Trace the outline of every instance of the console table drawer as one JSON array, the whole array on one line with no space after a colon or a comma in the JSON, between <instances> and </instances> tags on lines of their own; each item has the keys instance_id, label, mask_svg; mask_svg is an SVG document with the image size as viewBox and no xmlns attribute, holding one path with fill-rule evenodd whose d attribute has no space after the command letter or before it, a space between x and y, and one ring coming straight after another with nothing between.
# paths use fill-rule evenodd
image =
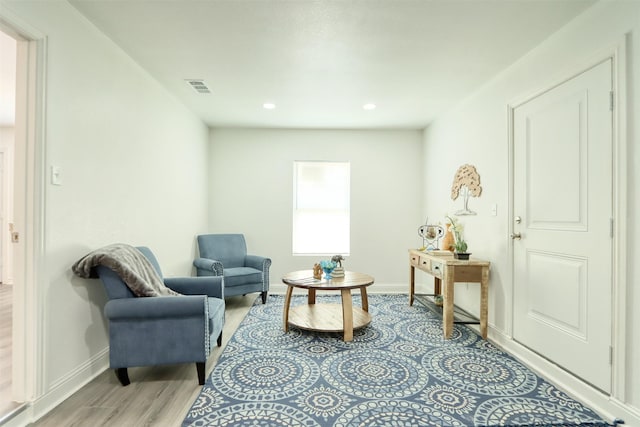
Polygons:
<instances>
[{"instance_id":1,"label":"console table drawer","mask_svg":"<svg viewBox=\"0 0 640 427\"><path fill-rule=\"evenodd\" d=\"M431 262L428 258L420 256L416 254L410 254L410 263L417 268L418 268L424 271L429 272L431 271Z\"/></svg>"},{"instance_id":2,"label":"console table drawer","mask_svg":"<svg viewBox=\"0 0 640 427\"><path fill-rule=\"evenodd\" d=\"M422 257L420 257L420 263L418 267L422 270L429 272L431 271L431 262L428 258Z\"/></svg>"},{"instance_id":3,"label":"console table drawer","mask_svg":"<svg viewBox=\"0 0 640 427\"><path fill-rule=\"evenodd\" d=\"M410 263L415 266L419 268L420 268L420 256L415 254L410 254Z\"/></svg>"},{"instance_id":4,"label":"console table drawer","mask_svg":"<svg viewBox=\"0 0 640 427\"><path fill-rule=\"evenodd\" d=\"M416 254L410 254L410 263L417 268L439 278L442 278L443 270L443 264L437 261L433 261L427 257L420 256Z\"/></svg>"},{"instance_id":5,"label":"console table drawer","mask_svg":"<svg viewBox=\"0 0 640 427\"><path fill-rule=\"evenodd\" d=\"M443 275L443 272L444 266L441 262L431 261L430 265L430 269L428 270L433 276L441 279Z\"/></svg>"}]
</instances>

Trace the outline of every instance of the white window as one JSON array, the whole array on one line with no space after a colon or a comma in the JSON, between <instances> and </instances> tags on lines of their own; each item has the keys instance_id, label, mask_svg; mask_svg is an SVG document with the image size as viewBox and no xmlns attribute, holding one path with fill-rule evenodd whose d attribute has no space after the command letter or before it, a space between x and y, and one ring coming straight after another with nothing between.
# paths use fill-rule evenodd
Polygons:
<instances>
[{"instance_id":1,"label":"white window","mask_svg":"<svg viewBox=\"0 0 640 427\"><path fill-rule=\"evenodd\" d=\"M350 162L294 161L293 196L293 255L333 255L338 254L349 255L350 249Z\"/></svg>"}]
</instances>

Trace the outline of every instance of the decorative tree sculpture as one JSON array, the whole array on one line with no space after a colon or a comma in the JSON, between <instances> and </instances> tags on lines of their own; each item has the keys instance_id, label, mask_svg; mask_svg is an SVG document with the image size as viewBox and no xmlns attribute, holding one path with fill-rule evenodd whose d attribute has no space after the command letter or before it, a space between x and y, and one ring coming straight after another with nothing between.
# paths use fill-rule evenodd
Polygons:
<instances>
[{"instance_id":1,"label":"decorative tree sculpture","mask_svg":"<svg viewBox=\"0 0 640 427\"><path fill-rule=\"evenodd\" d=\"M480 177L474 166L469 164L465 164L458 168L454 177L451 193L452 200L456 200L460 196L462 196L464 201L464 208L454 214L458 215L476 215L476 212L471 211L468 207L469 196L476 197L480 196L482 189L480 182Z\"/></svg>"}]
</instances>

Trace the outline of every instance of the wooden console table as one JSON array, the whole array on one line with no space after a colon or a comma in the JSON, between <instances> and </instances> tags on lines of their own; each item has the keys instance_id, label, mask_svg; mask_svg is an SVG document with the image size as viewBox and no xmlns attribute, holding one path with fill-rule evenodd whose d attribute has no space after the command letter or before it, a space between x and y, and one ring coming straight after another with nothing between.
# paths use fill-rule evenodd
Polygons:
<instances>
[{"instance_id":1,"label":"wooden console table","mask_svg":"<svg viewBox=\"0 0 640 427\"><path fill-rule=\"evenodd\" d=\"M415 268L434 276L434 295L443 295L443 332L445 339L450 338L453 329L454 283L458 282L479 283L481 287L480 312L480 331L483 338L487 339L488 301L488 283L490 262L473 258L469 260L459 260L450 255L435 255L413 249L409 249L410 273L409 306L413 305L415 289Z\"/></svg>"}]
</instances>

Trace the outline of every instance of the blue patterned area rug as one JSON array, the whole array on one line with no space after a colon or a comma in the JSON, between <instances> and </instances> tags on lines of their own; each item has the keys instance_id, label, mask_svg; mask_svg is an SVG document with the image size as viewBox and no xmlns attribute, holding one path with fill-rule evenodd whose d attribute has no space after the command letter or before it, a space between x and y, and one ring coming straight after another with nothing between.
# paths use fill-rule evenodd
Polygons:
<instances>
[{"instance_id":1,"label":"blue patterned area rug","mask_svg":"<svg viewBox=\"0 0 640 427\"><path fill-rule=\"evenodd\" d=\"M256 302L222 353L218 362L184 421L182 426L335 426L385 426L606 426L610 425L594 412L555 387L463 325L456 325L450 340L443 340L441 317L419 303L409 308L407 295L369 295L369 309L373 319L370 325L354 332L354 342L344 343L340 334L307 332L292 327L286 335L282 328L283 296L270 296L266 305ZM337 302L338 296L318 296L318 302ZM306 297L295 296L292 305L306 303ZM360 305L359 296L354 296L354 305Z\"/></svg>"}]
</instances>

